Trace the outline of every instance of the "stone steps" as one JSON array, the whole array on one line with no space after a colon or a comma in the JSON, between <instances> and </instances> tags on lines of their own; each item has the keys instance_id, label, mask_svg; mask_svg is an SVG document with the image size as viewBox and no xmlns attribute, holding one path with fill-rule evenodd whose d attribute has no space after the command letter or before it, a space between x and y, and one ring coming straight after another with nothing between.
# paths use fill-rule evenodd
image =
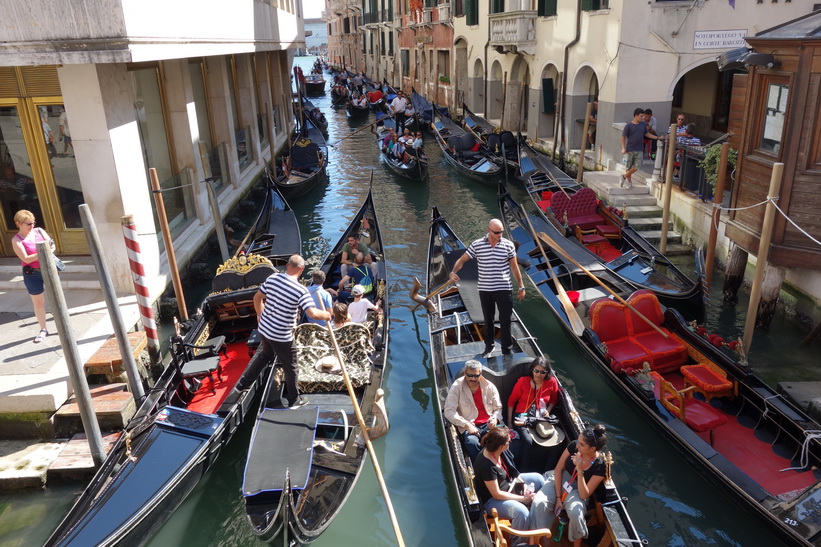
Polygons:
<instances>
[{"instance_id":1,"label":"stone steps","mask_svg":"<svg viewBox=\"0 0 821 547\"><path fill-rule=\"evenodd\" d=\"M99 289L100 285L96 270L90 257L86 256L70 257L60 257L66 265L66 270L59 274L62 289ZM0 258L0 290L23 289L22 267L18 258Z\"/></svg>"},{"instance_id":2,"label":"stone steps","mask_svg":"<svg viewBox=\"0 0 821 547\"><path fill-rule=\"evenodd\" d=\"M90 386L92 403L101 431L121 431L136 411L136 405L132 396L126 389L125 383ZM74 395L58 409L53 418L55 436L59 438L69 438L83 430L79 408Z\"/></svg>"}]
</instances>

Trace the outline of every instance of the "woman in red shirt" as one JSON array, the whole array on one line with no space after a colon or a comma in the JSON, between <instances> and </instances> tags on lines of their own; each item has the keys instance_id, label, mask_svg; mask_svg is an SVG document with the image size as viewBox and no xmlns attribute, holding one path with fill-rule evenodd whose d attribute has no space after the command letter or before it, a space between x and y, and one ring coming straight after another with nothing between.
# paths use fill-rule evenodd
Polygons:
<instances>
[{"instance_id":1,"label":"woman in red shirt","mask_svg":"<svg viewBox=\"0 0 821 547\"><path fill-rule=\"evenodd\" d=\"M517 381L508 400L507 415L507 422L512 425L519 437L517 460L523 470L530 470L529 459L533 441L525 421L518 419L521 415L537 416L541 406L540 402L544 400L545 415L540 417L546 418L551 412L558 401L559 385L547 360L541 356L534 359L531 364L528 376L524 376ZM514 421L514 414L518 417Z\"/></svg>"}]
</instances>

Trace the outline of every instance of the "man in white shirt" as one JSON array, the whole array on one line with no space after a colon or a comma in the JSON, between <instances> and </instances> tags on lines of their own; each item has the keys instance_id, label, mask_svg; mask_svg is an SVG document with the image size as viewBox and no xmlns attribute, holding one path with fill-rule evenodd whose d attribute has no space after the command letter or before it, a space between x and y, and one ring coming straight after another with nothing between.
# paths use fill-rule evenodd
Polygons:
<instances>
[{"instance_id":1,"label":"man in white shirt","mask_svg":"<svg viewBox=\"0 0 821 547\"><path fill-rule=\"evenodd\" d=\"M398 91L396 97L390 104L391 114L395 117L397 133L401 135L404 130L406 118L405 112L408 104L408 102L402 91Z\"/></svg>"}]
</instances>

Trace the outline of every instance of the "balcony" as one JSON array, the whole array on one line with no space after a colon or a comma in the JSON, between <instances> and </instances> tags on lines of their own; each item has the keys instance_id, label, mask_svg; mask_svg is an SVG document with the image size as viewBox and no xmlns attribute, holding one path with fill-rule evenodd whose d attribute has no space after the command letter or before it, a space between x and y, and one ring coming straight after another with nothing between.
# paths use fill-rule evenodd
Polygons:
<instances>
[{"instance_id":1,"label":"balcony","mask_svg":"<svg viewBox=\"0 0 821 547\"><path fill-rule=\"evenodd\" d=\"M446 23L451 21L451 3L441 3L437 6L438 16L438 22Z\"/></svg>"},{"instance_id":2,"label":"balcony","mask_svg":"<svg viewBox=\"0 0 821 547\"><path fill-rule=\"evenodd\" d=\"M503 13L489 14L490 32L490 45L500 52L509 52L516 53L520 52L535 56L536 48L535 24L538 11L531 9L531 0L522 0L522 8L529 8Z\"/></svg>"}]
</instances>

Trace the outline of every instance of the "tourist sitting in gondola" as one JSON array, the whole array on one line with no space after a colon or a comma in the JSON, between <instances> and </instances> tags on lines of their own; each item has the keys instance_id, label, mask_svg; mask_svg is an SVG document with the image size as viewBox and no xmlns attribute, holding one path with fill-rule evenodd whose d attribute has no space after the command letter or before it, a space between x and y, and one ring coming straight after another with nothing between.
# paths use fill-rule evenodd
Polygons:
<instances>
[{"instance_id":1,"label":"tourist sitting in gondola","mask_svg":"<svg viewBox=\"0 0 821 547\"><path fill-rule=\"evenodd\" d=\"M393 147L392 153L395 158L402 163L406 163L409 159L406 153L406 146L399 137L395 143Z\"/></svg>"},{"instance_id":2,"label":"tourist sitting in gondola","mask_svg":"<svg viewBox=\"0 0 821 547\"><path fill-rule=\"evenodd\" d=\"M570 442L564 451L554 471L547 472L545 484L536 494L530 510L530 528L549 528L555 517L560 515L562 510L566 513L568 525L567 537L577 547L582 544L582 540L588 536L588 529L585 517L588 499L599 489L603 490L606 473L606 465L601 451L606 443L606 434L604 425L599 424L581 432L577 440Z\"/></svg>"},{"instance_id":3,"label":"tourist sitting in gondola","mask_svg":"<svg viewBox=\"0 0 821 547\"><path fill-rule=\"evenodd\" d=\"M399 140L404 146L408 147L412 146L415 139L408 128L405 128L403 134L399 139Z\"/></svg>"},{"instance_id":4,"label":"tourist sitting in gondola","mask_svg":"<svg viewBox=\"0 0 821 547\"><path fill-rule=\"evenodd\" d=\"M338 300L345 302L350 299L350 294L347 290L348 284L364 287L365 291L364 295L369 295L374 291L375 285L375 267L369 268L365 261L365 253L359 252L355 255L352 267L346 268L346 274L340 281L338 287Z\"/></svg>"},{"instance_id":5,"label":"tourist sitting in gondola","mask_svg":"<svg viewBox=\"0 0 821 547\"><path fill-rule=\"evenodd\" d=\"M377 276L377 267L369 248L365 243L360 241L359 234L351 234L348 238L346 244L342 246L340 262L341 262L340 272L343 278L348 275L348 271L350 266L354 265L357 254L361 253L364 259L364 263L369 266L374 278ZM365 224L367 227L367 220Z\"/></svg>"},{"instance_id":6,"label":"tourist sitting in gondola","mask_svg":"<svg viewBox=\"0 0 821 547\"><path fill-rule=\"evenodd\" d=\"M424 158L425 156L423 148L423 138L421 132L417 132L414 138L411 146L407 147L406 153L413 156L418 157Z\"/></svg>"},{"instance_id":7,"label":"tourist sitting in gondola","mask_svg":"<svg viewBox=\"0 0 821 547\"><path fill-rule=\"evenodd\" d=\"M480 440L483 435L501 421L501 413L502 405L497 387L482 376L482 365L479 361L470 359L466 362L463 375L453 382L447 396L444 411L445 417L457 427L468 458L473 461L480 452Z\"/></svg>"},{"instance_id":8,"label":"tourist sitting in gondola","mask_svg":"<svg viewBox=\"0 0 821 547\"><path fill-rule=\"evenodd\" d=\"M332 308L332 316L331 325L334 330L350 323L352 320L351 316L348 310L348 304L341 302L335 302Z\"/></svg>"},{"instance_id":9,"label":"tourist sitting in gondola","mask_svg":"<svg viewBox=\"0 0 821 547\"><path fill-rule=\"evenodd\" d=\"M530 506L534 499L535 492L540 492L546 481L540 473L519 473L508 448L511 442L511 431L503 426L497 426L490 429L481 441L482 450L476 457L473 464L475 474L474 481L475 488L485 511L489 514L495 508L500 518L509 519L513 528L519 530L530 530L532 518ZM524 538L512 538L512 545L526 545L528 541Z\"/></svg>"},{"instance_id":10,"label":"tourist sitting in gondola","mask_svg":"<svg viewBox=\"0 0 821 547\"><path fill-rule=\"evenodd\" d=\"M348 312L353 322L358 323L365 323L368 319L368 311L373 310L376 315L381 314L380 302L378 299L375 304L365 297L365 288L358 284L353 287L351 293L353 297L353 301L348 304Z\"/></svg>"},{"instance_id":11,"label":"tourist sitting in gondola","mask_svg":"<svg viewBox=\"0 0 821 547\"><path fill-rule=\"evenodd\" d=\"M514 386L507 403L507 423L512 424L518 436L514 444L513 452L522 469L530 470L531 463L536 461L535 455L539 452L539 445L534 446L534 442L530 428L535 426L534 421L540 419L547 419L558 401L559 395L559 387L558 380L553 376L548 360L539 355L530 363L529 374L520 378ZM540 471L546 471L543 467Z\"/></svg>"}]
</instances>

